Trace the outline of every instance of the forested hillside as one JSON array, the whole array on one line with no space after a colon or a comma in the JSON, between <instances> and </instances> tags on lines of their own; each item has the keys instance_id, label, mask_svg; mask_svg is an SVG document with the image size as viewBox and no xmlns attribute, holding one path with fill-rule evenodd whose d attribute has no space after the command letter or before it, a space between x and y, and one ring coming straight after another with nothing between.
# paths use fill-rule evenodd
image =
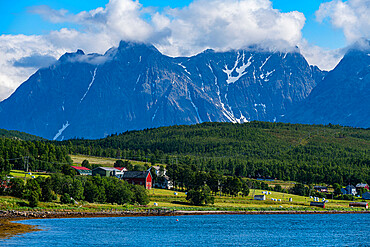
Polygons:
<instances>
[{"instance_id":1,"label":"forested hillside","mask_svg":"<svg viewBox=\"0 0 370 247\"><path fill-rule=\"evenodd\" d=\"M76 153L99 156L136 159L154 163L159 162L169 164L168 168L180 172L189 169L193 171L208 171L213 170L225 175L232 175L250 177L269 177L306 183L337 183L344 184L348 183L365 182L370 183L370 133L368 129L358 129L333 125L309 125L257 122L252 122L243 124L221 123L206 123L189 126L177 126L127 132L98 140L84 140L78 139L54 143L65 147L71 153Z\"/></svg>"},{"instance_id":2,"label":"forested hillside","mask_svg":"<svg viewBox=\"0 0 370 247\"><path fill-rule=\"evenodd\" d=\"M27 141L11 138L0 138L0 172L8 172L12 169L26 170L27 166L31 171L40 170L55 172L62 171L64 165L72 164L72 159L68 156L69 150L62 146L57 146L51 143L47 143L43 141Z\"/></svg>"},{"instance_id":3,"label":"forested hillside","mask_svg":"<svg viewBox=\"0 0 370 247\"><path fill-rule=\"evenodd\" d=\"M20 139L26 141L41 140L45 140L44 138L33 135L28 134L28 133L12 130L10 130L0 129L0 139L1 137L5 138L9 138Z\"/></svg>"}]
</instances>

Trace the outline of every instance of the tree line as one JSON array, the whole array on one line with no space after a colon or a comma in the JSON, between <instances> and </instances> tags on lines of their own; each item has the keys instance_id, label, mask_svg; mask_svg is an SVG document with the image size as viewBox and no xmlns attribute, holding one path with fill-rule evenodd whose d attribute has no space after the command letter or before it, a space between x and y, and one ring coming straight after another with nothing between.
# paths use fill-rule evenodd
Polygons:
<instances>
[{"instance_id":1,"label":"tree line","mask_svg":"<svg viewBox=\"0 0 370 247\"><path fill-rule=\"evenodd\" d=\"M305 184L332 184L337 183L341 185L353 184L361 182L370 183L370 133L368 129L360 129L330 125L308 125L261 122L256 121L243 124L221 123L206 123L188 126L176 126L127 132L120 134L115 134L103 139L93 140L74 139L60 142L36 140L23 141L18 138L0 138L0 171L7 172L11 169L26 169L27 164L30 170L44 170L50 172L61 172L68 165L73 164L68 154L80 154L123 159L131 159L144 161L152 165L160 163L169 166L181 165L195 171L206 173L215 172L223 176L255 178L274 178L295 181ZM180 178L179 183L184 183L184 178Z\"/></svg>"},{"instance_id":2,"label":"tree line","mask_svg":"<svg viewBox=\"0 0 370 247\"><path fill-rule=\"evenodd\" d=\"M70 176L57 173L52 175L49 177L44 177L40 176L34 179L29 179L26 183L23 179L17 178L11 178L7 184L7 188L3 186L0 192L1 195L8 195L20 198L27 199L30 207L34 207L38 206L40 201L45 202L59 201L66 204L76 203L79 201L86 201L92 203L115 203L120 205L127 204L132 204L147 205L149 202L149 197L146 190L143 186L129 184L125 181L113 177L87 176ZM58 201L58 195L60 195L60 199Z\"/></svg>"},{"instance_id":3,"label":"tree line","mask_svg":"<svg viewBox=\"0 0 370 247\"><path fill-rule=\"evenodd\" d=\"M103 139L93 140L74 139L55 143L68 149L70 153L109 157L115 157L141 160L152 164L161 163L169 165L176 164L196 165L199 170L207 172L216 171L226 176L237 176L255 178L273 178L297 181L305 184L320 183L332 184L337 183L342 185L361 182L370 183L370 133L368 129L359 129L334 125L311 125L259 122L255 121L244 124L220 123L206 123L188 126L175 126L137 131L131 131L120 134L115 134Z\"/></svg>"}]
</instances>

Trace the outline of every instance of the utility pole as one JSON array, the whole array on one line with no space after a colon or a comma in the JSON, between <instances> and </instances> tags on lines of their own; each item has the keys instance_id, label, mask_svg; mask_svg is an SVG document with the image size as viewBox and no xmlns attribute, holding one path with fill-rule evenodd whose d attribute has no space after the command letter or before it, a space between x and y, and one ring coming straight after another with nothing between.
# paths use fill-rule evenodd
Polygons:
<instances>
[{"instance_id":1,"label":"utility pole","mask_svg":"<svg viewBox=\"0 0 370 247\"><path fill-rule=\"evenodd\" d=\"M24 180L26 181L26 178L29 166L28 159L29 158L27 155L25 158L24 156L24 161L25 167L26 167Z\"/></svg>"}]
</instances>

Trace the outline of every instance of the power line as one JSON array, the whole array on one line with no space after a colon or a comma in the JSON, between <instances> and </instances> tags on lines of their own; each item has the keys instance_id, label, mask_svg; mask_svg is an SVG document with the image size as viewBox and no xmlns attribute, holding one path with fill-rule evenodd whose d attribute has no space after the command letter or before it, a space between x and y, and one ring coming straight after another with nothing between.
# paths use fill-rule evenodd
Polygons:
<instances>
[{"instance_id":1,"label":"power line","mask_svg":"<svg viewBox=\"0 0 370 247\"><path fill-rule=\"evenodd\" d=\"M62 164L60 165L68 164L68 165L71 163L65 163L55 162L45 161L34 158L34 160L45 163L56 164Z\"/></svg>"},{"instance_id":2,"label":"power line","mask_svg":"<svg viewBox=\"0 0 370 247\"><path fill-rule=\"evenodd\" d=\"M53 164L60 164L62 165L67 164L71 164L69 163L64 163L56 162L46 161L34 158L31 159L41 162ZM10 161L20 160L23 159L27 159L27 162L29 158L32 158L27 156L26 157L22 156L23 157L9 159L5 159L5 160Z\"/></svg>"},{"instance_id":3,"label":"power line","mask_svg":"<svg viewBox=\"0 0 370 247\"><path fill-rule=\"evenodd\" d=\"M6 159L4 160L10 161L19 160L24 158L26 157L20 157L20 158Z\"/></svg>"}]
</instances>

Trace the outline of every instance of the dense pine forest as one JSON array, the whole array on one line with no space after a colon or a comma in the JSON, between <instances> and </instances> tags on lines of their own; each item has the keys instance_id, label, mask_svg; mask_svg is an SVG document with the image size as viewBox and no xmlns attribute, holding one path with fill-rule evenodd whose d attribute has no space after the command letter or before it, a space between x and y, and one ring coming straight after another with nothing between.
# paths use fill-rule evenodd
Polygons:
<instances>
[{"instance_id":1,"label":"dense pine forest","mask_svg":"<svg viewBox=\"0 0 370 247\"><path fill-rule=\"evenodd\" d=\"M28 134L27 133L13 130L10 130L0 129L0 138L10 138L23 140L27 141L31 140L30 141L38 140L40 141L44 140L45 141L46 139L34 135Z\"/></svg>"},{"instance_id":2,"label":"dense pine forest","mask_svg":"<svg viewBox=\"0 0 370 247\"><path fill-rule=\"evenodd\" d=\"M0 172L9 172L11 169L24 170L28 168L33 171L40 170L51 172L60 172L72 163L72 161L68 154L69 154L69 150L63 146L58 146L52 143L41 141L26 141L15 138L0 138Z\"/></svg>"},{"instance_id":3,"label":"dense pine forest","mask_svg":"<svg viewBox=\"0 0 370 247\"><path fill-rule=\"evenodd\" d=\"M3 170L16 169L24 169L25 159L15 159L21 157L28 157L29 166L31 170L62 171L64 164L72 164L68 154L81 154L122 159L132 159L145 161L152 165L159 163L167 165L167 169L173 177L180 177L188 171L213 171L221 175L258 178L275 178L283 180L292 180L307 184L320 183L332 184L337 183L344 185L350 183L365 182L370 183L370 131L366 129L359 129L334 125L307 125L260 122L252 122L243 124L221 123L205 123L196 125L164 127L139 131L130 131L120 134L115 134L103 139L95 140L73 139L60 142L33 140L20 140L20 138L0 138L0 163Z\"/></svg>"}]
</instances>

